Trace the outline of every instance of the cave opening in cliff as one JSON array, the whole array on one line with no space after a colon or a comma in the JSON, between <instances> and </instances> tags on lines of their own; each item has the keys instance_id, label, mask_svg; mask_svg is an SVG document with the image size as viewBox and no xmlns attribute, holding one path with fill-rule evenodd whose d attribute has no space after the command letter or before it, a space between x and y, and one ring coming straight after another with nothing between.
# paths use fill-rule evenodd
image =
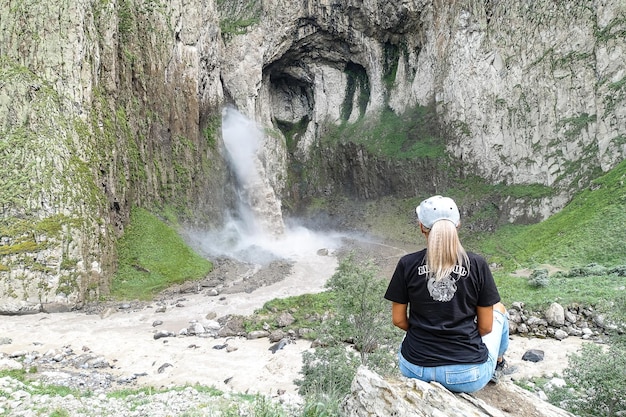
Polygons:
<instances>
[{"instance_id":1,"label":"cave opening in cliff","mask_svg":"<svg viewBox=\"0 0 626 417\"><path fill-rule=\"evenodd\" d=\"M292 260L305 256L315 255L321 248L330 251L339 248L341 241L341 235L331 232L318 233L300 225L294 220L287 221L283 220L280 200L268 180L262 155L264 139L263 131L252 121L235 109L229 107L224 109L222 117L222 133L228 165L233 177L232 185L237 196L237 203L226 211L222 227L215 230L193 233L191 237L196 242L196 246L210 258L228 258L247 263L259 265L266 265L275 260Z\"/></svg>"}]
</instances>

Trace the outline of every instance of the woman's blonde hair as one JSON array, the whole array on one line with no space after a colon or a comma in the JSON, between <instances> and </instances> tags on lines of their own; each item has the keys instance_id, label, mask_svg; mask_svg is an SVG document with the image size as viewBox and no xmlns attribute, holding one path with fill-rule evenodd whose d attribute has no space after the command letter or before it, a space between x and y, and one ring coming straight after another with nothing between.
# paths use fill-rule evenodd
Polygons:
<instances>
[{"instance_id":1,"label":"woman's blonde hair","mask_svg":"<svg viewBox=\"0 0 626 417\"><path fill-rule=\"evenodd\" d=\"M429 277L434 277L437 281L450 275L453 271L456 265L469 267L469 258L459 239L456 226L453 222L446 220L441 220L435 222L429 232L427 242L427 263L429 271Z\"/></svg>"}]
</instances>

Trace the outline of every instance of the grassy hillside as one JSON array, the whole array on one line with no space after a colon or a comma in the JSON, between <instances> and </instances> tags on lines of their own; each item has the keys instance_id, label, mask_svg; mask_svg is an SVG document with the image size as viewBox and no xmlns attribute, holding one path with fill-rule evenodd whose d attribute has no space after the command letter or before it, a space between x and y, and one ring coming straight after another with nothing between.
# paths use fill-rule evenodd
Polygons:
<instances>
[{"instance_id":1,"label":"grassy hillside","mask_svg":"<svg viewBox=\"0 0 626 417\"><path fill-rule=\"evenodd\" d=\"M202 278L211 271L212 267L211 263L193 251L184 241L176 230L146 210L139 208L134 208L131 212L131 220L117 246L119 261L118 270L114 277L111 292L113 297L121 299L149 299L160 291L171 285L179 284L185 281Z\"/></svg>"},{"instance_id":2,"label":"grassy hillside","mask_svg":"<svg viewBox=\"0 0 626 417\"><path fill-rule=\"evenodd\" d=\"M403 115L398 115L390 109L385 109L376 118L363 117L354 123L337 126L332 126L326 136L322 140L332 143L348 140L355 143L364 145L368 151L375 155L381 155L398 159L436 158L445 156L445 147L436 121L436 115L432 107L417 106L408 110Z\"/></svg>"},{"instance_id":3,"label":"grassy hillside","mask_svg":"<svg viewBox=\"0 0 626 417\"><path fill-rule=\"evenodd\" d=\"M540 309L553 302L569 305L576 303L595 306L600 309L615 312L610 303L625 298L626 242L626 161L622 161L617 167L594 181L590 187L576 195L564 209L542 222L526 226L506 226L476 242L478 250L491 262L502 266L493 272L505 304L517 301L524 302L528 308ZM540 285L532 279L535 274L548 276ZM514 274L514 270L524 270L532 275ZM555 274L548 274L549 270L561 270Z\"/></svg>"},{"instance_id":4,"label":"grassy hillside","mask_svg":"<svg viewBox=\"0 0 626 417\"><path fill-rule=\"evenodd\" d=\"M532 267L542 264L549 264L559 267L568 268L594 263L610 266L626 264L626 160L603 176L595 180L589 188L577 194L563 210L540 223L527 226L507 226L500 229L480 242L481 251L493 261L503 265L505 269L512 270L521 267Z\"/></svg>"}]
</instances>

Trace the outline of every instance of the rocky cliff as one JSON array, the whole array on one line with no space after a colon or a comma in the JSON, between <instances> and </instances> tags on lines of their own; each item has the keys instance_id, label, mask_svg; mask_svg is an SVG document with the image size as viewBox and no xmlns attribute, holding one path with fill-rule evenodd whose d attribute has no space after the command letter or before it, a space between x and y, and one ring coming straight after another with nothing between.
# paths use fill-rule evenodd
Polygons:
<instances>
[{"instance_id":1,"label":"rocky cliff","mask_svg":"<svg viewBox=\"0 0 626 417\"><path fill-rule=\"evenodd\" d=\"M297 6L280 1L266 1L257 12L258 22L227 41L222 67L232 69L223 79L225 89L238 106L263 123L297 127L294 155L304 160L327 127L390 108L399 113L417 105L434 106L439 121L448 128L446 151L490 181L508 184L541 184L571 189L586 185L586 180L597 171L608 169L623 159L626 149L623 100L624 6L619 2L534 2L466 1L444 2L418 1L385 2L371 1L310 1ZM557 193L530 214L542 219L567 202L568 193ZM360 189L362 195L378 196L390 188L383 184ZM415 179L391 191L415 189ZM403 171L405 166L387 173L387 178ZM331 180L317 190L338 184ZM427 182L423 188L435 189L433 182ZM335 164L342 156L329 159Z\"/></svg>"},{"instance_id":2,"label":"rocky cliff","mask_svg":"<svg viewBox=\"0 0 626 417\"><path fill-rule=\"evenodd\" d=\"M0 269L3 311L37 308L42 303L78 304L105 291L115 266L114 241L122 231L132 205L173 209L184 219L198 223L219 223L221 209L230 199L219 134L221 105L229 102L266 128L263 160L270 182L283 200L343 193L362 200L390 194L406 197L437 191L449 181L451 171L481 175L487 183L536 184L554 188L549 197L526 207L512 200L501 202L502 215L509 220L524 218L542 219L565 205L571 191L588 185L588 179L622 161L626 153L626 76L624 69L626 6L619 0L590 1L464 0L445 2L426 0L311 0L300 2L277 0L54 0L43 3L32 0L7 0L0 5L0 99L2 238ZM319 140L334 131L388 114L409 115L416 109L427 109L440 134L437 143L446 155L446 164L415 151L412 157L398 158L340 136L335 142ZM421 131L411 131L401 139L400 147L413 149L427 140ZM378 131L366 125L363 131L375 136Z\"/></svg>"},{"instance_id":3,"label":"rocky cliff","mask_svg":"<svg viewBox=\"0 0 626 417\"><path fill-rule=\"evenodd\" d=\"M220 106L222 95L219 60L220 49L218 21L211 2L155 1L10 1L0 4L0 152L2 159L0 194L1 205L0 312L22 312L57 303L73 306L106 293L115 265L115 242L127 222L131 206L139 205L162 210L170 209L191 220L219 219L220 211L210 202L227 200L222 184L225 173L219 146Z\"/></svg>"}]
</instances>

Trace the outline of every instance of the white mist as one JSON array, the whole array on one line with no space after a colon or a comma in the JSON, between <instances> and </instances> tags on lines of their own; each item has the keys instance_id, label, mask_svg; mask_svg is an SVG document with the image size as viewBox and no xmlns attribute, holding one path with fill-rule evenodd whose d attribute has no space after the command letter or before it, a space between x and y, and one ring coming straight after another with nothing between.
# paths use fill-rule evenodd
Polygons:
<instances>
[{"instance_id":1,"label":"white mist","mask_svg":"<svg viewBox=\"0 0 626 417\"><path fill-rule=\"evenodd\" d=\"M227 214L223 229L197 234L192 237L198 242L200 249L211 257L226 257L257 265L265 265L277 259L298 260L317 255L319 249L326 249L331 252L340 246L341 238L338 234L321 234L299 226L286 227L282 217L281 204L267 178L260 154L265 139L261 129L252 121L233 108L226 108L223 113L222 126L222 134L228 158L228 162L236 177L238 202L234 212Z\"/></svg>"}]
</instances>

